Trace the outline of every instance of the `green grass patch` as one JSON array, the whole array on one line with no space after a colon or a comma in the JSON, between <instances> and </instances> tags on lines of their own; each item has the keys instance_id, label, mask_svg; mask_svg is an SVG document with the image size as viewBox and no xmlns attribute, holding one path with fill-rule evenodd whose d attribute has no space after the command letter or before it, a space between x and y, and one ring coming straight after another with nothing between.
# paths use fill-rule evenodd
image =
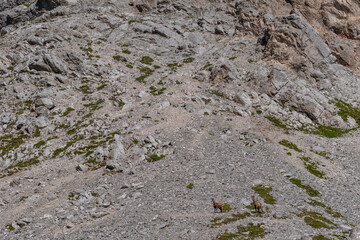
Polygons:
<instances>
[{"instance_id":1,"label":"green grass patch","mask_svg":"<svg viewBox=\"0 0 360 240\"><path fill-rule=\"evenodd\" d=\"M216 218L213 220L210 221L213 223L210 227L212 228L228 224L238 221L242 219L244 219L251 216L251 214L247 212L243 213L232 214L232 217L223 219L223 220L220 218ZM220 221L221 220L223 221Z\"/></svg>"},{"instance_id":2,"label":"green grass patch","mask_svg":"<svg viewBox=\"0 0 360 240\"><path fill-rule=\"evenodd\" d=\"M143 56L141 60L140 61L141 63L149 65L152 65L153 61L154 61L151 57L147 56Z\"/></svg>"},{"instance_id":3,"label":"green grass patch","mask_svg":"<svg viewBox=\"0 0 360 240\"><path fill-rule=\"evenodd\" d=\"M9 152L14 150L21 146L25 141L23 140L27 138L27 136L25 135L20 135L15 137L12 135L7 135L0 137L0 156L6 156Z\"/></svg>"},{"instance_id":4,"label":"green grass patch","mask_svg":"<svg viewBox=\"0 0 360 240\"><path fill-rule=\"evenodd\" d=\"M224 203L223 208L223 213L226 213L232 210L232 209L230 205L226 203Z\"/></svg>"},{"instance_id":5,"label":"green grass patch","mask_svg":"<svg viewBox=\"0 0 360 240\"><path fill-rule=\"evenodd\" d=\"M270 116L265 116L265 118L269 120L271 123L272 121L272 124L276 126L284 129L288 129L289 128L278 119L274 117Z\"/></svg>"},{"instance_id":6,"label":"green grass patch","mask_svg":"<svg viewBox=\"0 0 360 240\"><path fill-rule=\"evenodd\" d=\"M191 57L189 58L185 59L184 58L183 63L190 63L194 61L195 59Z\"/></svg>"},{"instance_id":7,"label":"green grass patch","mask_svg":"<svg viewBox=\"0 0 360 240\"><path fill-rule=\"evenodd\" d=\"M360 109L352 107L350 104L344 102L344 101L337 99L335 99L335 106L339 108L338 115L346 122L347 122L348 117L352 117L357 123L359 126L360 124Z\"/></svg>"},{"instance_id":8,"label":"green grass patch","mask_svg":"<svg viewBox=\"0 0 360 240\"><path fill-rule=\"evenodd\" d=\"M258 185L253 187L252 188L259 196L263 198L265 203L273 205L277 202L276 201L273 196L270 195L270 193L272 190L272 188L271 187L267 187L262 185Z\"/></svg>"},{"instance_id":9,"label":"green grass patch","mask_svg":"<svg viewBox=\"0 0 360 240\"><path fill-rule=\"evenodd\" d=\"M125 54L131 54L131 51L127 50L129 49L125 49L121 51Z\"/></svg>"},{"instance_id":10,"label":"green grass patch","mask_svg":"<svg viewBox=\"0 0 360 240\"><path fill-rule=\"evenodd\" d=\"M185 187L191 190L193 189L194 185L195 184L191 183Z\"/></svg>"},{"instance_id":11,"label":"green grass patch","mask_svg":"<svg viewBox=\"0 0 360 240\"><path fill-rule=\"evenodd\" d=\"M301 188L306 190L307 194L312 197L319 197L321 196L320 192L319 192L311 187L310 185L303 185L301 182L301 180L294 178L290 178L290 181L297 186Z\"/></svg>"},{"instance_id":12,"label":"green grass patch","mask_svg":"<svg viewBox=\"0 0 360 240\"><path fill-rule=\"evenodd\" d=\"M142 74L141 76L136 78L136 80L143 83L145 82L144 80L148 77L153 74L154 70L151 69L147 67L142 67L138 68Z\"/></svg>"},{"instance_id":13,"label":"green grass patch","mask_svg":"<svg viewBox=\"0 0 360 240\"><path fill-rule=\"evenodd\" d=\"M304 165L305 167L309 172L310 173L317 177L322 178L324 178L325 174L325 173L319 170L318 167L318 163L311 161L311 158L309 157L298 157L304 161Z\"/></svg>"},{"instance_id":14,"label":"green grass patch","mask_svg":"<svg viewBox=\"0 0 360 240\"><path fill-rule=\"evenodd\" d=\"M92 168L89 169L92 170L93 170L93 171L105 166L106 166L106 161L100 161L102 162L97 161L95 158L91 158L89 159L83 163L87 165Z\"/></svg>"},{"instance_id":15,"label":"green grass patch","mask_svg":"<svg viewBox=\"0 0 360 240\"><path fill-rule=\"evenodd\" d=\"M83 85L79 87L82 93L85 94L92 94L93 92L90 87L89 85Z\"/></svg>"},{"instance_id":16,"label":"green grass patch","mask_svg":"<svg viewBox=\"0 0 360 240\"><path fill-rule=\"evenodd\" d=\"M315 126L316 130L311 132L314 133L312 134L323 136L329 138L335 138L340 137L345 134L351 131L351 129L345 129L336 128L329 126L319 125L317 125Z\"/></svg>"},{"instance_id":17,"label":"green grass patch","mask_svg":"<svg viewBox=\"0 0 360 240\"><path fill-rule=\"evenodd\" d=\"M13 224L8 224L4 227L9 231L12 231L16 229L11 225Z\"/></svg>"},{"instance_id":18,"label":"green grass patch","mask_svg":"<svg viewBox=\"0 0 360 240\"><path fill-rule=\"evenodd\" d=\"M238 231L234 233L229 233L227 229L223 234L218 234L216 238L215 239L219 240L238 239L250 239L252 240L258 238L263 238L267 234L262 226L264 225L263 223L257 224L250 223L246 226L238 226L237 229Z\"/></svg>"},{"instance_id":19,"label":"green grass patch","mask_svg":"<svg viewBox=\"0 0 360 240\"><path fill-rule=\"evenodd\" d=\"M42 140L32 146L36 147L34 148L39 148L47 144L46 143L44 140Z\"/></svg>"},{"instance_id":20,"label":"green grass patch","mask_svg":"<svg viewBox=\"0 0 360 240\"><path fill-rule=\"evenodd\" d=\"M69 107L68 107L64 113L63 113L62 117L67 116L73 111L76 109Z\"/></svg>"},{"instance_id":21,"label":"green grass patch","mask_svg":"<svg viewBox=\"0 0 360 240\"><path fill-rule=\"evenodd\" d=\"M155 162L160 160L164 158L166 155L160 155L160 156L156 154L152 154L154 155L151 155L145 159L149 162Z\"/></svg>"},{"instance_id":22,"label":"green grass patch","mask_svg":"<svg viewBox=\"0 0 360 240\"><path fill-rule=\"evenodd\" d=\"M115 96L113 96L108 99L112 101L117 105L115 106L120 107L122 108L125 104L123 101Z\"/></svg>"},{"instance_id":23,"label":"green grass patch","mask_svg":"<svg viewBox=\"0 0 360 240\"><path fill-rule=\"evenodd\" d=\"M102 108L101 104L103 104L105 100L101 99L98 100L94 103L84 104L85 107L89 108L94 111Z\"/></svg>"},{"instance_id":24,"label":"green grass patch","mask_svg":"<svg viewBox=\"0 0 360 240\"><path fill-rule=\"evenodd\" d=\"M299 149L296 144L289 142L291 141L286 140L282 140L278 143L284 146L290 148L288 149L292 149L298 152L302 152L303 151Z\"/></svg>"},{"instance_id":25,"label":"green grass patch","mask_svg":"<svg viewBox=\"0 0 360 240\"><path fill-rule=\"evenodd\" d=\"M167 64L168 67L174 72L176 72L178 67L181 67L183 65L176 63L178 62L174 62L174 63Z\"/></svg>"},{"instance_id":26,"label":"green grass patch","mask_svg":"<svg viewBox=\"0 0 360 240\"><path fill-rule=\"evenodd\" d=\"M98 87L97 88L98 91L103 89L108 85L104 83L102 84Z\"/></svg>"},{"instance_id":27,"label":"green grass patch","mask_svg":"<svg viewBox=\"0 0 360 240\"><path fill-rule=\"evenodd\" d=\"M119 61L125 62L126 61L125 58L119 55L114 55L113 58L114 60Z\"/></svg>"},{"instance_id":28,"label":"green grass patch","mask_svg":"<svg viewBox=\"0 0 360 240\"><path fill-rule=\"evenodd\" d=\"M26 161L20 161L13 165L10 165L10 166L5 169L8 170L15 168L25 168L35 164L38 164L39 162L38 158L37 157L33 157L35 158L32 158Z\"/></svg>"},{"instance_id":29,"label":"green grass patch","mask_svg":"<svg viewBox=\"0 0 360 240\"><path fill-rule=\"evenodd\" d=\"M150 89L150 93L155 96L163 94L166 89L167 88L164 88L158 89L153 86L152 86L148 89Z\"/></svg>"},{"instance_id":30,"label":"green grass patch","mask_svg":"<svg viewBox=\"0 0 360 240\"><path fill-rule=\"evenodd\" d=\"M331 240L331 239L324 236L320 234L321 235L317 235L312 238L312 240Z\"/></svg>"}]
</instances>

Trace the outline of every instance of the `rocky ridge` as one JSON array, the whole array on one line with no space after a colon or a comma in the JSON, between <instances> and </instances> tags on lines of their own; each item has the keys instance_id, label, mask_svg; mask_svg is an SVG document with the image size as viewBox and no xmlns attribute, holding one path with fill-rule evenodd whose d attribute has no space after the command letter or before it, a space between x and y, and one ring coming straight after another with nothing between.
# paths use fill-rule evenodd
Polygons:
<instances>
[{"instance_id":1,"label":"rocky ridge","mask_svg":"<svg viewBox=\"0 0 360 240\"><path fill-rule=\"evenodd\" d=\"M93 1L87 0L39 1L6 1L0 7L1 129L1 191L0 206L3 216L0 221L2 239L196 239L251 239L251 234L268 239L360 239L358 227L359 195L358 130L360 122L359 97L359 19L360 3L354 0L310 1L163 1ZM211 198L228 204L228 212L219 215L212 212ZM256 214L251 207L252 194L265 204L265 214Z\"/></svg>"}]
</instances>

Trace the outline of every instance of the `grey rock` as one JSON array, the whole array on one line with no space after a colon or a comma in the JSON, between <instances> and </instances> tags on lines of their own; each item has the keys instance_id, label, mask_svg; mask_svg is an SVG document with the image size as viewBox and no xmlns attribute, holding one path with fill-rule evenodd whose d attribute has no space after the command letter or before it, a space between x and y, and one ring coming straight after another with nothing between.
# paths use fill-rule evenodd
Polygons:
<instances>
[{"instance_id":1,"label":"grey rock","mask_svg":"<svg viewBox=\"0 0 360 240\"><path fill-rule=\"evenodd\" d=\"M196 109L194 105L190 103L186 103L185 105L184 103L184 107L186 110L187 111L190 113L192 113L196 111Z\"/></svg>"},{"instance_id":2,"label":"grey rock","mask_svg":"<svg viewBox=\"0 0 360 240\"><path fill-rule=\"evenodd\" d=\"M79 164L76 168L77 171L83 171L84 172L88 170L89 169L88 166L81 164Z\"/></svg>"}]
</instances>

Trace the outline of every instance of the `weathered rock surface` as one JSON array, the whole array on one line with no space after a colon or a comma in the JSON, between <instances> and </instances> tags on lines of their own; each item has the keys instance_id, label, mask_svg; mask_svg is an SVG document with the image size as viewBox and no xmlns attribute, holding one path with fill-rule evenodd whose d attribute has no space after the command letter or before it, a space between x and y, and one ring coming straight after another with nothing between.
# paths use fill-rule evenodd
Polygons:
<instances>
[{"instance_id":1,"label":"weathered rock surface","mask_svg":"<svg viewBox=\"0 0 360 240\"><path fill-rule=\"evenodd\" d=\"M175 239L225 239L228 233L241 239L259 238L270 239L357 239L360 207L358 186L360 177L358 144L360 118L359 23L360 3L354 0L316 1L239 0L235 1L101 0L67 0L9 1L0 2L0 184L1 198L0 239ZM220 214L213 212L212 198L229 206L230 210ZM252 208L251 195L263 203L265 213L257 214Z\"/></svg>"}]
</instances>

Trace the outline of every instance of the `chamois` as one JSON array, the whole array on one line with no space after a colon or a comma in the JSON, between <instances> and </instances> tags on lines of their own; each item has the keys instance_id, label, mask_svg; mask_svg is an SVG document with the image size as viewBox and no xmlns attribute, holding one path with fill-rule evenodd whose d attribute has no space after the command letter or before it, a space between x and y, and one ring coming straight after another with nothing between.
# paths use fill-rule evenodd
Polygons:
<instances>
[{"instance_id":1,"label":"chamois","mask_svg":"<svg viewBox=\"0 0 360 240\"><path fill-rule=\"evenodd\" d=\"M212 199L214 210L215 213L216 211L216 209L220 209L221 213L223 212L223 204L222 203L218 203L214 201L216 200Z\"/></svg>"},{"instance_id":2,"label":"chamois","mask_svg":"<svg viewBox=\"0 0 360 240\"><path fill-rule=\"evenodd\" d=\"M255 210L255 211L260 213L260 208L261 210L262 214L264 211L262 205L262 203L256 200L255 201L255 196L252 196L253 203Z\"/></svg>"}]
</instances>

